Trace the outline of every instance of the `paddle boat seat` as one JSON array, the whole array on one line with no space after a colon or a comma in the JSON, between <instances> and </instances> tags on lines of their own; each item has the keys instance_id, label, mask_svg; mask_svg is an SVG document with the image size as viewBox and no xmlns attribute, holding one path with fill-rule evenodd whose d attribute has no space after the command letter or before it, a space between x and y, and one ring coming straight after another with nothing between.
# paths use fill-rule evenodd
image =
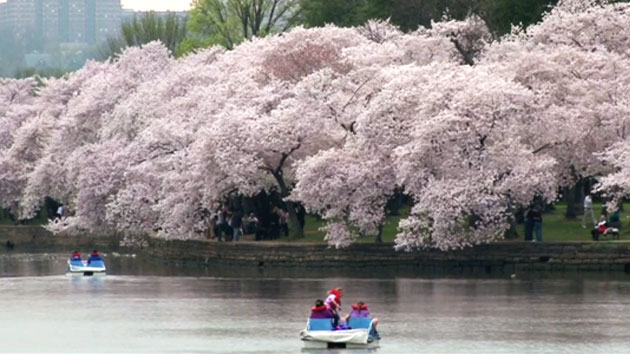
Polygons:
<instances>
[{"instance_id":1,"label":"paddle boat seat","mask_svg":"<svg viewBox=\"0 0 630 354\"><path fill-rule=\"evenodd\" d=\"M101 259L102 260L92 260L92 261L88 263L88 267L101 268L105 266L104 263L105 262Z\"/></svg>"},{"instance_id":2,"label":"paddle boat seat","mask_svg":"<svg viewBox=\"0 0 630 354\"><path fill-rule=\"evenodd\" d=\"M329 331L333 329L332 323L332 319L309 319L308 326L308 330L311 331Z\"/></svg>"},{"instance_id":3,"label":"paddle boat seat","mask_svg":"<svg viewBox=\"0 0 630 354\"><path fill-rule=\"evenodd\" d=\"M372 318L350 318L348 324L350 328L355 329L370 329L372 321Z\"/></svg>"},{"instance_id":4,"label":"paddle boat seat","mask_svg":"<svg viewBox=\"0 0 630 354\"><path fill-rule=\"evenodd\" d=\"M80 259L71 259L70 264L73 266L83 267L84 265L82 260Z\"/></svg>"}]
</instances>

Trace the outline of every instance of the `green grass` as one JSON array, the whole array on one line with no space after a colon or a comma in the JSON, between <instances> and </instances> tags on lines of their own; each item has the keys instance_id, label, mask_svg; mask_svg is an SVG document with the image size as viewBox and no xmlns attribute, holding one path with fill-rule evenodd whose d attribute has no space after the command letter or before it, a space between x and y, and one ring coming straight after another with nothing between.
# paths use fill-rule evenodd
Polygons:
<instances>
[{"instance_id":1,"label":"green grass","mask_svg":"<svg viewBox=\"0 0 630 354\"><path fill-rule=\"evenodd\" d=\"M555 209L552 211L543 215L543 240L547 242L586 241L592 241L591 232L592 222L587 220L585 229L581 227L582 214L573 220L566 219L565 215L567 207L564 203L555 204ZM284 238L285 241L300 242L323 242L324 233L318 229L326 224L325 222L315 216L308 215L306 221L305 238L298 240L291 240ZM401 215L388 217L383 232L383 242L393 242L396 234L399 220L408 214L408 208L401 209ZM630 240L630 212L621 211L620 214L622 225L620 232L620 240ZM518 237L512 240L521 242L524 238L524 224L517 224ZM596 219L598 220L602 209L602 204L594 203L594 207ZM358 239L358 242L374 242L374 237L367 237ZM630 202L623 205L625 210L630 210ZM600 238L600 240L605 240L608 238Z\"/></svg>"},{"instance_id":2,"label":"green grass","mask_svg":"<svg viewBox=\"0 0 630 354\"><path fill-rule=\"evenodd\" d=\"M298 240L290 240L288 241L303 242L323 242L325 234L325 231L318 230L327 223L319 218L319 217L307 214L305 226L305 238ZM388 217L383 229L383 242L393 242L396 234L399 220L407 214L407 210L401 210L401 215L393 216ZM359 239L358 242L365 242L367 243L374 242L375 237L365 237ZM282 240L289 240L285 238Z\"/></svg>"}]
</instances>

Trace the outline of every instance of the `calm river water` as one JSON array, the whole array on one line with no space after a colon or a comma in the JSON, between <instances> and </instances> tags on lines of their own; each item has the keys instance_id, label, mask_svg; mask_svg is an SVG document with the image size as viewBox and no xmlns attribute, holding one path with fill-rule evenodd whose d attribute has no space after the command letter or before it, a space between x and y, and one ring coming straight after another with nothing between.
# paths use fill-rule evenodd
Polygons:
<instances>
[{"instance_id":1,"label":"calm river water","mask_svg":"<svg viewBox=\"0 0 630 354\"><path fill-rule=\"evenodd\" d=\"M0 255L0 352L129 353L301 353L301 343L297 334L303 328L313 300L324 296L328 289L339 285L346 290L342 305L347 309L352 302L363 300L380 319L381 346L378 353L630 353L630 276L590 274L553 275L543 278L541 274L485 277L467 276L434 278L423 275L416 276L374 269L335 273L331 271L283 271L232 267L205 269L156 264L130 257L106 257L110 273L104 278L70 278L65 276L65 255Z\"/></svg>"}]
</instances>

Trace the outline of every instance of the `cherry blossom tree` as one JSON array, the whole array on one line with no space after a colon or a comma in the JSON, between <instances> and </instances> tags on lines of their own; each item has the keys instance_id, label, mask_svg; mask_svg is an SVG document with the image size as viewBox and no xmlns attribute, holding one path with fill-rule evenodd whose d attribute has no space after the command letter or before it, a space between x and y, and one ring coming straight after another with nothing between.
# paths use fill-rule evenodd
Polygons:
<instances>
[{"instance_id":1,"label":"cherry blossom tree","mask_svg":"<svg viewBox=\"0 0 630 354\"><path fill-rule=\"evenodd\" d=\"M352 134L354 122L372 92L378 90L380 82L373 77L380 64L426 62L434 59L447 60L454 56L455 49L446 50L442 47L443 41L421 34L405 35L385 23L370 23L371 28L353 29L326 28L310 30L298 28L280 37L272 37L246 44L225 55L232 65L221 70L232 72L231 81L238 80L239 88L247 88L231 92L223 110L216 114L215 126L210 131L198 130L203 135L196 139L212 150L194 154L194 158L207 159L211 155L218 166L204 164L198 161L190 166L210 166L214 171L204 171L203 176L222 170L226 186L230 180L234 190L246 195L252 195L263 189L276 188L282 197L288 197L296 180L294 170L304 158L333 147L342 145L348 134ZM301 231L292 205L294 198L286 198L293 231ZM233 62L249 62L246 69L238 69ZM259 58L259 63L242 58L243 53L247 53L248 57ZM213 103L212 107L200 109L211 112L218 106ZM217 65L225 62L222 57ZM247 81L250 76L255 81Z\"/></svg>"},{"instance_id":2,"label":"cherry blossom tree","mask_svg":"<svg viewBox=\"0 0 630 354\"><path fill-rule=\"evenodd\" d=\"M400 232L397 238L397 246L406 249L429 246L444 249L457 248L501 239L508 226L509 203L527 204L536 194L553 201L557 184L553 174L554 160L543 154L537 154L519 133L519 128L529 116L536 113L536 107L531 104L534 97L521 86L491 74L492 70L460 68L445 68L449 75L432 68L430 72L409 76L425 77L413 84L406 80L395 82L398 87L414 87L395 112L411 110L418 115L412 122L409 141L396 148L395 164L399 182L415 200L410 217L401 221ZM425 97L424 102L417 104L410 97ZM392 86L390 93L396 91L396 86ZM437 93L430 94L437 87Z\"/></svg>"},{"instance_id":3,"label":"cherry blossom tree","mask_svg":"<svg viewBox=\"0 0 630 354\"><path fill-rule=\"evenodd\" d=\"M630 87L630 61L617 54L606 51L585 52L575 48L566 46L550 47L535 45L526 45L491 59L497 64L492 64L496 71L522 84L535 94L536 103L542 110L536 115L528 118L528 125L522 132L523 136L528 138L536 149L549 151L559 162L558 171L565 185L574 183L578 176L597 176L603 168L595 153L603 151L620 139L624 139L630 129L626 93Z\"/></svg>"},{"instance_id":4,"label":"cherry blossom tree","mask_svg":"<svg viewBox=\"0 0 630 354\"><path fill-rule=\"evenodd\" d=\"M116 177L123 171L112 166L104 159L111 160L113 151L99 146L103 139L103 127L113 120L108 119L114 108L140 84L156 76L175 61L169 57L167 50L161 44L150 44L142 48L130 48L115 62L89 65L75 74L71 74L67 82L73 82L79 86L69 87L71 94L69 98L62 101L63 107L58 114L54 129L46 136L41 158L36 161L32 171L28 175L28 182L24 190L21 202L22 217L31 217L41 204L44 197L50 196L67 204L72 213L63 223L77 229L97 232L108 227L101 222L104 215L104 202L116 184ZM110 143L105 145L113 148L121 145ZM118 160L128 163L122 156Z\"/></svg>"},{"instance_id":5,"label":"cherry blossom tree","mask_svg":"<svg viewBox=\"0 0 630 354\"><path fill-rule=\"evenodd\" d=\"M609 209L614 209L618 204L621 199L630 195L630 149L628 149L628 141L627 139L612 146L600 155L601 160L610 168L610 173L600 178L599 183L595 188L611 198L608 204Z\"/></svg>"},{"instance_id":6,"label":"cherry blossom tree","mask_svg":"<svg viewBox=\"0 0 630 354\"><path fill-rule=\"evenodd\" d=\"M333 222L327 228L329 241L336 246L346 246L356 237L357 231L368 232L384 220L384 205L396 186L402 187L415 201L410 217L401 222L397 245L404 249L430 246L446 249L466 246L499 239L508 226L506 215L509 201L527 203L536 193L554 199L553 160L544 155L536 155L516 134L523 118L536 110L529 102L533 97L523 87L481 70L449 64L433 64L420 67L408 66L387 69L383 74L387 81L358 118L355 136L340 150L323 152L305 162L299 169L299 180L295 194L314 210Z\"/></svg>"},{"instance_id":7,"label":"cherry blossom tree","mask_svg":"<svg viewBox=\"0 0 630 354\"><path fill-rule=\"evenodd\" d=\"M310 112L295 95L307 95L308 85L301 82L311 82L311 75L318 76L321 69L341 74L350 69L341 52L345 48L354 46L367 40L356 34L356 30L327 27L322 29L308 30L298 28L285 35L256 40L240 46L220 59L217 65L222 67L225 62L233 63L235 58L246 56L256 58L257 62L245 68L232 64L230 81L219 85L225 85L234 90L219 97L225 101L221 106L210 129L199 131L200 148L211 148L191 157L203 159L210 155L216 163L212 168L221 172L232 189L244 195L253 195L264 189L276 188L283 198L289 196L293 183L293 163L317 151L334 145L338 141L336 127L317 124L326 122ZM301 231L292 201L287 200L287 208L295 237L301 237ZM200 107L208 112L217 106L209 107ZM198 166L209 166L196 161Z\"/></svg>"},{"instance_id":8,"label":"cherry blossom tree","mask_svg":"<svg viewBox=\"0 0 630 354\"><path fill-rule=\"evenodd\" d=\"M462 21L452 20L445 18L439 22L432 22L431 29L420 29L421 32L425 32L431 36L438 38L446 38L452 42L452 44L457 51L457 56L461 58L461 62L471 66L475 64L476 59L483 51L487 45L493 41L492 35L485 22L478 15L471 15Z\"/></svg>"},{"instance_id":9,"label":"cherry blossom tree","mask_svg":"<svg viewBox=\"0 0 630 354\"><path fill-rule=\"evenodd\" d=\"M528 27L527 32L516 31L516 35L534 44L559 45L573 46L586 51L606 49L611 52L629 56L628 46L630 42L630 4L624 2L614 3L598 0L563 0L547 14L539 24Z\"/></svg>"},{"instance_id":10,"label":"cherry blossom tree","mask_svg":"<svg viewBox=\"0 0 630 354\"><path fill-rule=\"evenodd\" d=\"M206 203L207 199L199 199L204 195L203 188L221 188L217 180L210 180L216 174L198 175L199 166L191 166L189 156L193 147L195 132L207 125L211 111L199 110L200 103L208 102L212 106L220 104L220 95L210 93L221 73L212 66L223 51L217 47L185 58L167 72L162 73L159 79L142 84L133 95L114 109L113 118L122 124L142 118L142 124L134 124L128 137L127 152L136 158L123 169L124 182L107 201L105 218L109 224L126 233L148 233L171 238L187 238L199 234L200 225L207 221L200 209L200 205L208 209L212 202ZM211 157L207 155L203 163L208 163ZM194 184L189 180L195 175ZM120 132L128 129L116 129Z\"/></svg>"},{"instance_id":11,"label":"cherry blossom tree","mask_svg":"<svg viewBox=\"0 0 630 354\"><path fill-rule=\"evenodd\" d=\"M13 142L13 136L29 114L27 111L35 99L36 83L35 79L23 79L19 80L9 79L0 79L0 148L4 150L11 146Z\"/></svg>"},{"instance_id":12,"label":"cherry blossom tree","mask_svg":"<svg viewBox=\"0 0 630 354\"><path fill-rule=\"evenodd\" d=\"M19 162L8 157L9 151L15 140L15 136L18 130L21 126L33 112L32 106L35 99L36 81L32 79L17 80L7 79L0 79L0 207L10 209L13 213L17 212L18 197L20 192L19 178L12 172L20 169Z\"/></svg>"},{"instance_id":13,"label":"cherry blossom tree","mask_svg":"<svg viewBox=\"0 0 630 354\"><path fill-rule=\"evenodd\" d=\"M607 174L609 169L598 159L598 155L617 142L626 138L628 129L628 110L626 94L630 83L628 74L629 58L627 50L629 38L626 34L629 26L630 7L626 4L608 4L590 1L564 1L544 17L544 21L528 28L527 33L517 29L512 35L490 46L484 53L483 65L493 65L503 76L523 84L535 93L541 112L531 118L527 128L522 134L532 141L535 150L545 150L559 161L556 172L567 197L569 207L566 215L571 216L573 190L582 179Z\"/></svg>"}]
</instances>

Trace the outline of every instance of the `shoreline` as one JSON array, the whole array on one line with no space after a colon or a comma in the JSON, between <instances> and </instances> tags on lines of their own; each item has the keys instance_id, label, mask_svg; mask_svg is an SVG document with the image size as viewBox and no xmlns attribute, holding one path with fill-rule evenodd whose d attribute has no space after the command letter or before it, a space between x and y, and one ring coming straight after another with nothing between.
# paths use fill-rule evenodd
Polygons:
<instances>
[{"instance_id":1,"label":"shoreline","mask_svg":"<svg viewBox=\"0 0 630 354\"><path fill-rule=\"evenodd\" d=\"M151 239L147 248L120 247L120 237L55 237L40 226L0 226L0 254L70 252L75 249L98 249L104 252L133 253L154 258L166 262L178 262L209 266L217 264L231 264L256 267L327 268L350 267L354 268L401 267L422 272L437 272L512 273L533 271L555 272L570 271L621 272L630 273L630 242L570 242L536 243L520 241L506 241L453 251L425 250L409 252L395 251L392 243L358 243L344 249L330 248L327 244L271 241L242 241L237 243L193 240L183 241ZM13 244L13 249L7 248L7 241Z\"/></svg>"}]
</instances>

